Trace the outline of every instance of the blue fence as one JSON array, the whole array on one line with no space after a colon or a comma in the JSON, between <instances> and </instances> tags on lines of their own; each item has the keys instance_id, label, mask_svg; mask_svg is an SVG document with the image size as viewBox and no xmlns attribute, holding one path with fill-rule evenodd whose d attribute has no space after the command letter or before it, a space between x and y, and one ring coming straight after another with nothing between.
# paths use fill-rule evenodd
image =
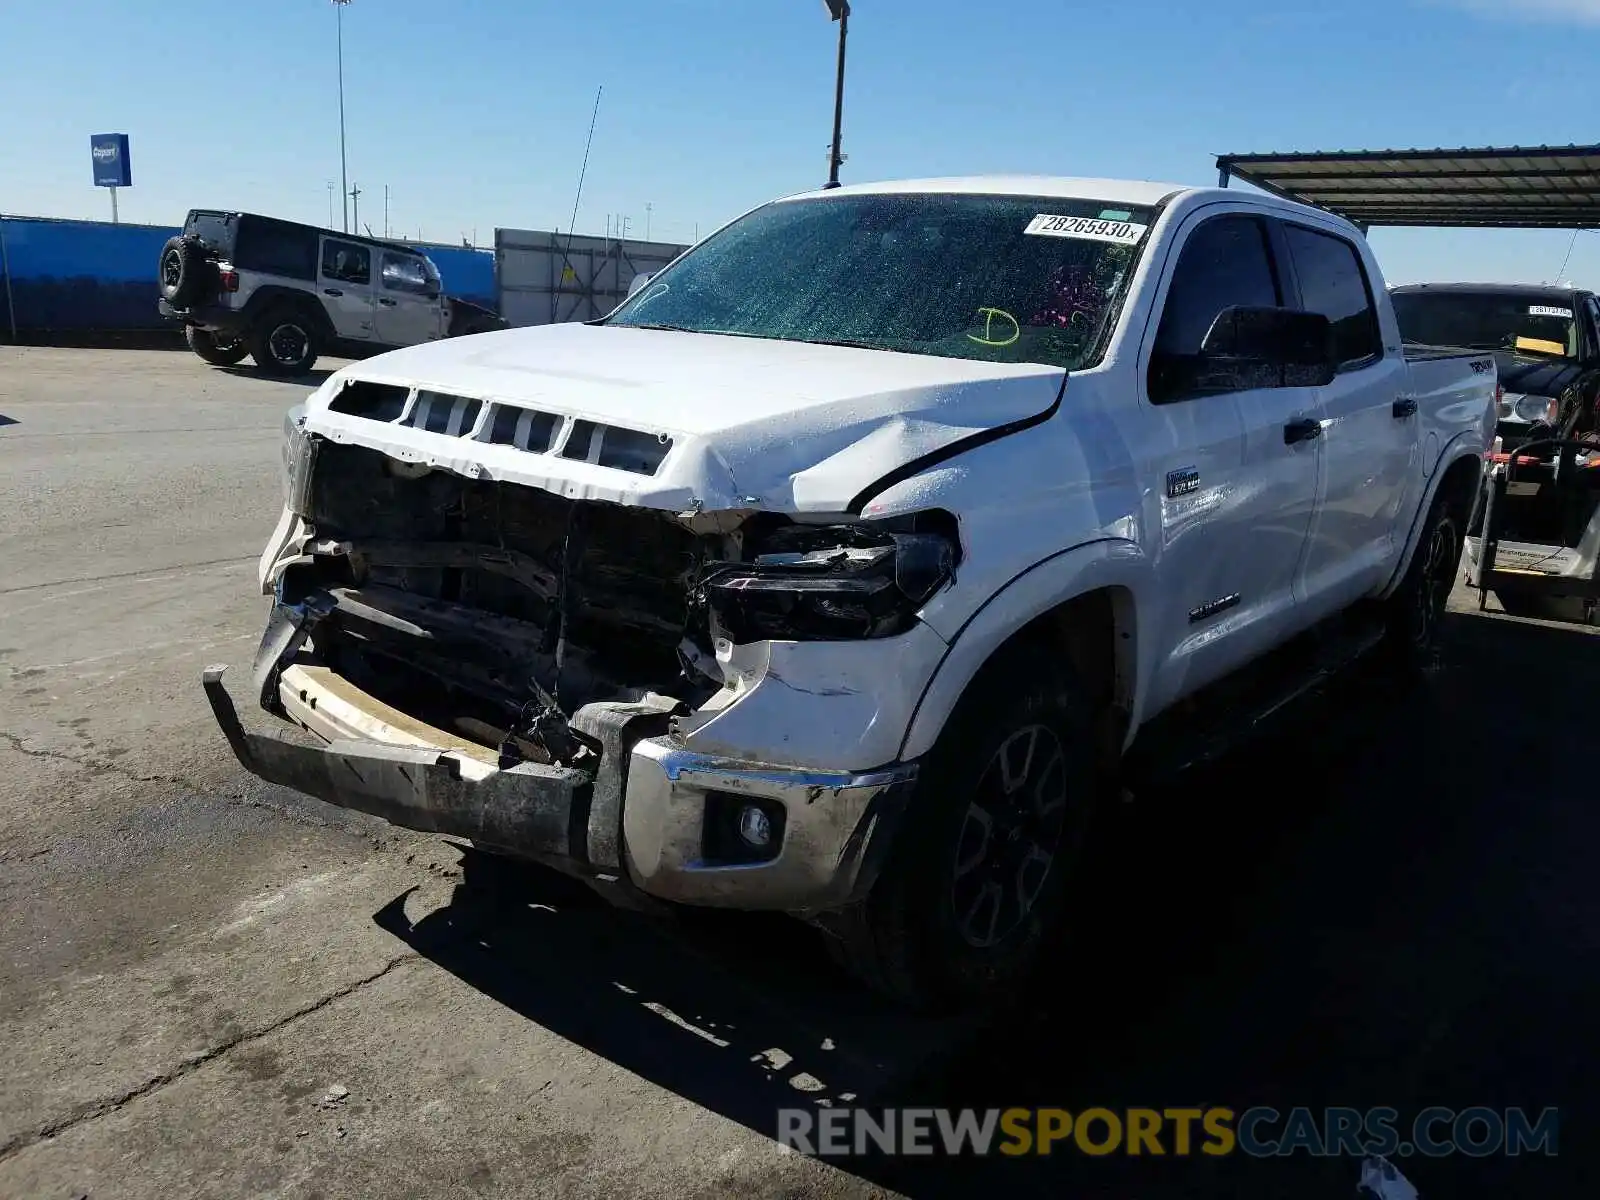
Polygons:
<instances>
[{"instance_id":1,"label":"blue fence","mask_svg":"<svg viewBox=\"0 0 1600 1200\"><path fill-rule=\"evenodd\" d=\"M0 337L56 332L139 331L176 328L157 312L156 270L160 247L179 230L175 227L0 216ZM464 247L420 245L439 268L446 292L497 309L498 305L493 253Z\"/></svg>"}]
</instances>

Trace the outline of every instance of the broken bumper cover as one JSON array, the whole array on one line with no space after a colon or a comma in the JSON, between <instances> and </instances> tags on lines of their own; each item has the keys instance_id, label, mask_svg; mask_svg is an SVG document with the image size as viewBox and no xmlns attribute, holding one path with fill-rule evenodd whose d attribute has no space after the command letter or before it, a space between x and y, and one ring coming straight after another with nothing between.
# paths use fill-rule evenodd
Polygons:
<instances>
[{"instance_id":1,"label":"broken bumper cover","mask_svg":"<svg viewBox=\"0 0 1600 1200\"><path fill-rule=\"evenodd\" d=\"M222 680L223 667L207 667L202 682L214 715L241 765L258 777L411 830L461 837L612 886L619 901L631 890L679 903L810 913L838 908L864 896L878 877L918 770L914 762L865 773L788 768L690 752L663 730L666 716L628 705L589 705L574 715L573 724L597 735L604 749L598 774L527 762L500 769L448 750L342 738L314 746L279 734L246 732ZM743 801L783 809L776 854L763 861L721 861L708 856L708 823L716 812L736 811Z\"/></svg>"}]
</instances>

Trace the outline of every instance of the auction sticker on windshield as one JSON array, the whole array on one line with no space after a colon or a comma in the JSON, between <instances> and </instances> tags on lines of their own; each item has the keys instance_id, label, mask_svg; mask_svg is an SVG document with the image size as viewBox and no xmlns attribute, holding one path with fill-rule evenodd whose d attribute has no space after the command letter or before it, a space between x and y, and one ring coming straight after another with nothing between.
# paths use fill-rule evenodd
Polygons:
<instances>
[{"instance_id":1,"label":"auction sticker on windshield","mask_svg":"<svg viewBox=\"0 0 1600 1200\"><path fill-rule=\"evenodd\" d=\"M1135 245L1147 230L1148 226L1130 222L1045 214L1039 214L1032 219L1023 232L1030 235L1062 237L1106 242L1121 245Z\"/></svg>"},{"instance_id":2,"label":"auction sticker on windshield","mask_svg":"<svg viewBox=\"0 0 1600 1200\"><path fill-rule=\"evenodd\" d=\"M1559 318L1569 320L1574 316L1572 310L1565 308L1549 306L1530 306L1528 315Z\"/></svg>"}]
</instances>

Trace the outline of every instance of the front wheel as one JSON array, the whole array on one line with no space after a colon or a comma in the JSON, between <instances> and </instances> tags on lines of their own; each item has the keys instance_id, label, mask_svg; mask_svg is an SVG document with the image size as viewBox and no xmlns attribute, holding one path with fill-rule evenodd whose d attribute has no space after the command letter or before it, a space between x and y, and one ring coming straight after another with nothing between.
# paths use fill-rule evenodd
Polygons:
<instances>
[{"instance_id":1,"label":"front wheel","mask_svg":"<svg viewBox=\"0 0 1600 1200\"><path fill-rule=\"evenodd\" d=\"M254 326L246 339L251 355L259 368L271 374L292 375L307 374L318 358L317 333L314 323L301 313L286 309L267 312Z\"/></svg>"},{"instance_id":2,"label":"front wheel","mask_svg":"<svg viewBox=\"0 0 1600 1200\"><path fill-rule=\"evenodd\" d=\"M185 339L190 349L205 362L219 366L233 366L242 361L250 351L242 339L222 340L209 331L193 326L186 326Z\"/></svg>"},{"instance_id":3,"label":"front wheel","mask_svg":"<svg viewBox=\"0 0 1600 1200\"><path fill-rule=\"evenodd\" d=\"M1098 791L1087 711L1075 682L1064 668L1040 670L1038 653L1004 653L972 684L925 762L889 861L868 898L828 921L828 943L836 959L871 988L918 1011L986 1008L1021 985L1061 924L1069 879L1081 848Z\"/></svg>"}]
</instances>

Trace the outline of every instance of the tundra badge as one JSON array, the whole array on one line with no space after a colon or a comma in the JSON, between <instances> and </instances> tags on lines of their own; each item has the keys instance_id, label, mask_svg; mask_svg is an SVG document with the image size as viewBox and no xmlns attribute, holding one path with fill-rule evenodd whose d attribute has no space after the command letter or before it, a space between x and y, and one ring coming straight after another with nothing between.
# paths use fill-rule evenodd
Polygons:
<instances>
[{"instance_id":1,"label":"tundra badge","mask_svg":"<svg viewBox=\"0 0 1600 1200\"><path fill-rule=\"evenodd\" d=\"M1169 472L1166 477L1166 494L1168 498L1175 498L1190 494L1199 489L1200 479L1198 469L1191 467L1187 467Z\"/></svg>"},{"instance_id":2,"label":"tundra badge","mask_svg":"<svg viewBox=\"0 0 1600 1200\"><path fill-rule=\"evenodd\" d=\"M1189 611L1189 623L1197 623L1215 616L1236 606L1240 603L1241 597L1239 593L1234 593L1227 596L1210 601Z\"/></svg>"}]
</instances>

